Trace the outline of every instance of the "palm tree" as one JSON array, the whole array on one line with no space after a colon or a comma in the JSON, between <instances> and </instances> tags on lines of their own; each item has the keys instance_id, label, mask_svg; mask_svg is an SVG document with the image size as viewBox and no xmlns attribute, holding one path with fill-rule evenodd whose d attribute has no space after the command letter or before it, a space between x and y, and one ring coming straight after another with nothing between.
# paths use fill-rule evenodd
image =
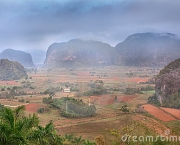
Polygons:
<instances>
[{"instance_id":1,"label":"palm tree","mask_svg":"<svg viewBox=\"0 0 180 145\"><path fill-rule=\"evenodd\" d=\"M74 137L74 135L72 134L65 134L65 136L63 138L63 142L71 142L72 144Z\"/></svg>"},{"instance_id":2,"label":"palm tree","mask_svg":"<svg viewBox=\"0 0 180 145\"><path fill-rule=\"evenodd\" d=\"M44 127L40 126L38 126L39 121L37 116L35 114L27 116L27 117L23 114L25 109L24 105L19 107L13 110L9 108L4 107L0 109L0 145L51 145L95 145L95 143L91 142L88 140L84 141L81 136L76 138L72 135L73 134L69 135L66 134L63 138L59 136L54 127L53 123L51 122Z\"/></svg>"},{"instance_id":3,"label":"palm tree","mask_svg":"<svg viewBox=\"0 0 180 145\"><path fill-rule=\"evenodd\" d=\"M82 136L78 137L74 137L73 143L75 144L73 145L83 145L81 144L85 141L82 139Z\"/></svg>"},{"instance_id":4,"label":"palm tree","mask_svg":"<svg viewBox=\"0 0 180 145\"><path fill-rule=\"evenodd\" d=\"M32 116L30 115L27 117L23 116L23 111L25 110L25 106L21 106L13 110L9 108L3 108L0 112L0 145L11 145L9 144L17 145L28 144L27 136L31 133L33 127L37 126L38 124L38 119L36 115L34 113Z\"/></svg>"},{"instance_id":5,"label":"palm tree","mask_svg":"<svg viewBox=\"0 0 180 145\"><path fill-rule=\"evenodd\" d=\"M92 142L91 142L88 140L87 140L82 144L85 145L96 145L96 143Z\"/></svg>"},{"instance_id":6,"label":"palm tree","mask_svg":"<svg viewBox=\"0 0 180 145\"><path fill-rule=\"evenodd\" d=\"M29 138L29 140L33 140L31 141L36 143L36 145L62 145L62 140L59 136L54 128L54 126L52 122L50 122L50 123L45 126L46 127L38 126L37 129L32 132Z\"/></svg>"}]
</instances>

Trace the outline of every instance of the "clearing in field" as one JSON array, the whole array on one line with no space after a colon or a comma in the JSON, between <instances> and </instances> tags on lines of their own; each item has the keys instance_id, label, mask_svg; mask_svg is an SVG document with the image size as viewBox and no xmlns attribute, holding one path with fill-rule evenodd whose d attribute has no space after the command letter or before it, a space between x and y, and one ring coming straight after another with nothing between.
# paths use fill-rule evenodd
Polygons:
<instances>
[{"instance_id":1,"label":"clearing in field","mask_svg":"<svg viewBox=\"0 0 180 145\"><path fill-rule=\"evenodd\" d=\"M37 113L37 110L46 106L45 104L35 103L31 104L27 104L25 107L26 111L33 113Z\"/></svg>"}]
</instances>

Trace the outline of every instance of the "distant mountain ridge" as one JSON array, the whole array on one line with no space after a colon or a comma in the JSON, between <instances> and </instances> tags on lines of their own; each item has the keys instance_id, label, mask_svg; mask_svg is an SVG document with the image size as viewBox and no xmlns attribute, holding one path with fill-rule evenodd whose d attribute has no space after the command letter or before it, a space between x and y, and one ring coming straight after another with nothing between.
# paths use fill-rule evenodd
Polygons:
<instances>
[{"instance_id":1,"label":"distant mountain ridge","mask_svg":"<svg viewBox=\"0 0 180 145\"><path fill-rule=\"evenodd\" d=\"M114 57L111 56L116 55L115 50L115 49L108 44L97 41L89 40L74 39L67 42L59 43L55 43L49 46L46 56L46 61L45 59L44 65L47 67L60 67L79 66L89 66L108 65L113 65L114 63Z\"/></svg>"},{"instance_id":2,"label":"distant mountain ridge","mask_svg":"<svg viewBox=\"0 0 180 145\"><path fill-rule=\"evenodd\" d=\"M49 46L46 55L46 59L43 66L52 68L57 67L82 66L86 66L109 65L116 65L139 66L164 66L170 62L180 57L180 40L178 36L174 34L170 33L138 33L129 36L122 42L113 47L106 43L101 42L97 41L89 40L74 39L67 42L58 43L54 43Z\"/></svg>"},{"instance_id":3,"label":"distant mountain ridge","mask_svg":"<svg viewBox=\"0 0 180 145\"><path fill-rule=\"evenodd\" d=\"M164 66L168 63L180 57L180 40L177 35L169 33L138 33L129 36L122 42L116 45L115 49L117 50L120 55L122 62L124 65L141 66Z\"/></svg>"},{"instance_id":4,"label":"distant mountain ridge","mask_svg":"<svg viewBox=\"0 0 180 145\"><path fill-rule=\"evenodd\" d=\"M23 51L10 49L7 49L3 51L0 55L0 59L7 59L12 61L16 61L20 63L25 67L29 67L31 68L36 66L33 64L33 63L31 54L27 53Z\"/></svg>"}]
</instances>

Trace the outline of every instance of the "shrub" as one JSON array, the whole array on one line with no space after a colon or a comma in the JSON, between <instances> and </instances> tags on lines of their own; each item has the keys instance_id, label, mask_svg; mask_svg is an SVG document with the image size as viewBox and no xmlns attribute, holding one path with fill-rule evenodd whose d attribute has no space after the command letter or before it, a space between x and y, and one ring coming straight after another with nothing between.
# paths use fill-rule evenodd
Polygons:
<instances>
[{"instance_id":1,"label":"shrub","mask_svg":"<svg viewBox=\"0 0 180 145\"><path fill-rule=\"evenodd\" d=\"M36 111L39 113L44 113L45 111L45 109L44 108L40 108Z\"/></svg>"},{"instance_id":2,"label":"shrub","mask_svg":"<svg viewBox=\"0 0 180 145\"><path fill-rule=\"evenodd\" d=\"M154 95L149 97L148 99L148 103L153 104L159 106L161 105L159 101L157 96L154 94Z\"/></svg>"},{"instance_id":3,"label":"shrub","mask_svg":"<svg viewBox=\"0 0 180 145\"><path fill-rule=\"evenodd\" d=\"M142 94L141 90L138 88L126 88L125 94L137 94L135 93L139 94Z\"/></svg>"},{"instance_id":4,"label":"shrub","mask_svg":"<svg viewBox=\"0 0 180 145\"><path fill-rule=\"evenodd\" d=\"M22 98L22 99L17 100L20 102L24 102L26 101Z\"/></svg>"}]
</instances>

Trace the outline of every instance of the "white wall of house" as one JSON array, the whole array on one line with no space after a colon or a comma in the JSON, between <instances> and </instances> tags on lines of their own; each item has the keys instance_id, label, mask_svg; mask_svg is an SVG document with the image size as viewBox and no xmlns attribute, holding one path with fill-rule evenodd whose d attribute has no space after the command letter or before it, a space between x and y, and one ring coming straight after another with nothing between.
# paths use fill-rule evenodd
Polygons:
<instances>
[{"instance_id":1,"label":"white wall of house","mask_svg":"<svg viewBox=\"0 0 180 145\"><path fill-rule=\"evenodd\" d=\"M65 94L66 93L70 93L70 89L68 88L67 88L63 90Z\"/></svg>"}]
</instances>

